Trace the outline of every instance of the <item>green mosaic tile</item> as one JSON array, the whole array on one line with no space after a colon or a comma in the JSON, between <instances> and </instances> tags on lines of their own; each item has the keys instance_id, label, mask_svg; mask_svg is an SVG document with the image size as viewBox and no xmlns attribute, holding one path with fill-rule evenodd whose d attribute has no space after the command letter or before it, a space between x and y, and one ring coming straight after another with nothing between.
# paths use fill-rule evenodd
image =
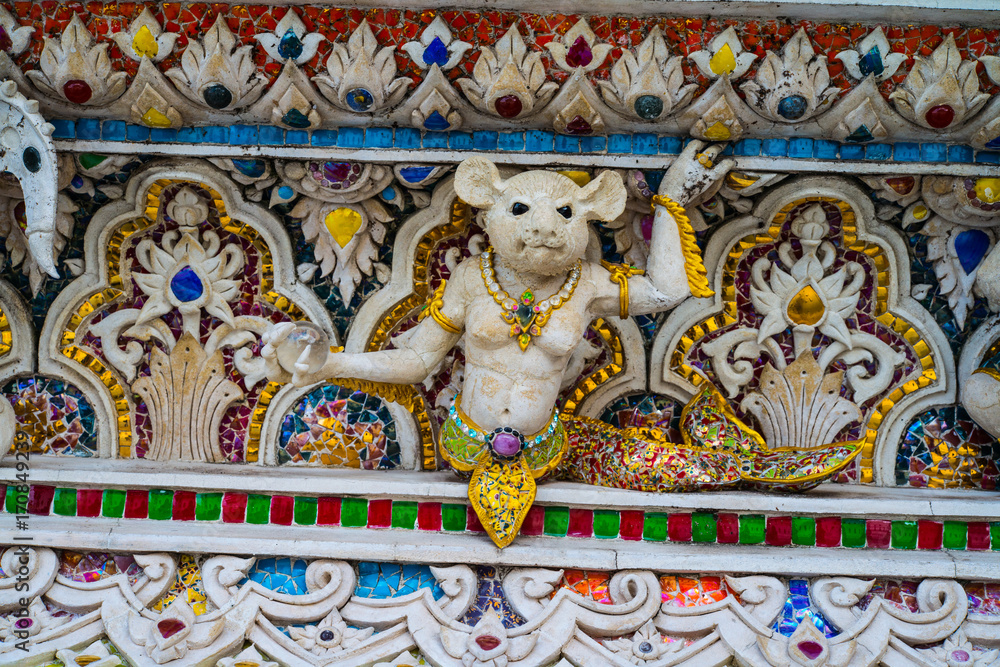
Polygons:
<instances>
[{"instance_id":1,"label":"green mosaic tile","mask_svg":"<svg viewBox=\"0 0 1000 667\"><path fill-rule=\"evenodd\" d=\"M294 504L294 522L299 525L314 525L317 519L318 505L317 498L311 497L295 497Z\"/></svg>"},{"instance_id":2,"label":"green mosaic tile","mask_svg":"<svg viewBox=\"0 0 1000 667\"><path fill-rule=\"evenodd\" d=\"M393 501L392 506L392 527L411 530L415 528L418 510L418 506L417 502L407 501Z\"/></svg>"},{"instance_id":3,"label":"green mosaic tile","mask_svg":"<svg viewBox=\"0 0 1000 667\"><path fill-rule=\"evenodd\" d=\"M196 496L195 519L201 521L216 521L220 519L221 513L222 493L198 493Z\"/></svg>"},{"instance_id":4,"label":"green mosaic tile","mask_svg":"<svg viewBox=\"0 0 1000 667\"><path fill-rule=\"evenodd\" d=\"M1000 550L1000 522L991 523L990 531L991 539L991 550Z\"/></svg>"},{"instance_id":5,"label":"green mosaic tile","mask_svg":"<svg viewBox=\"0 0 1000 667\"><path fill-rule=\"evenodd\" d=\"M363 498L345 498L342 500L341 517L341 525L344 527L363 527L367 526L368 520L368 500Z\"/></svg>"},{"instance_id":6,"label":"green mosaic tile","mask_svg":"<svg viewBox=\"0 0 1000 667\"><path fill-rule=\"evenodd\" d=\"M739 542L742 544L758 544L764 542L765 536L765 519L763 515L741 515L739 518Z\"/></svg>"},{"instance_id":7,"label":"green mosaic tile","mask_svg":"<svg viewBox=\"0 0 1000 667\"><path fill-rule=\"evenodd\" d=\"M442 504L441 508L442 524L442 529L449 531L465 531L467 522L467 509L465 505L455 504Z\"/></svg>"},{"instance_id":8,"label":"green mosaic tile","mask_svg":"<svg viewBox=\"0 0 1000 667\"><path fill-rule=\"evenodd\" d=\"M6 512L13 514L17 513L16 503L17 501L17 491L15 486L7 486L7 489L5 499L5 506Z\"/></svg>"},{"instance_id":9,"label":"green mosaic tile","mask_svg":"<svg viewBox=\"0 0 1000 667\"><path fill-rule=\"evenodd\" d=\"M120 518L123 516L126 497L126 491L119 489L106 489L103 495L102 516L109 518Z\"/></svg>"},{"instance_id":10,"label":"green mosaic tile","mask_svg":"<svg viewBox=\"0 0 1000 667\"><path fill-rule=\"evenodd\" d=\"M717 538L717 525L716 516L711 513L701 513L695 512L692 516L692 541L697 542L715 542Z\"/></svg>"},{"instance_id":11,"label":"green mosaic tile","mask_svg":"<svg viewBox=\"0 0 1000 667\"><path fill-rule=\"evenodd\" d=\"M65 516L75 516L77 509L76 489L58 488L54 491L53 512L58 515Z\"/></svg>"},{"instance_id":12,"label":"green mosaic tile","mask_svg":"<svg viewBox=\"0 0 1000 667\"><path fill-rule=\"evenodd\" d=\"M947 549L962 550L966 548L967 540L967 523L963 521L945 521L943 533L943 548Z\"/></svg>"},{"instance_id":13,"label":"green mosaic tile","mask_svg":"<svg viewBox=\"0 0 1000 667\"><path fill-rule=\"evenodd\" d=\"M152 489L149 492L148 509L148 518L156 520L170 520L172 516L173 494L172 490Z\"/></svg>"},{"instance_id":14,"label":"green mosaic tile","mask_svg":"<svg viewBox=\"0 0 1000 667\"><path fill-rule=\"evenodd\" d=\"M644 519L643 539L650 541L665 541L667 537L667 514L646 512Z\"/></svg>"},{"instance_id":15,"label":"green mosaic tile","mask_svg":"<svg viewBox=\"0 0 1000 667\"><path fill-rule=\"evenodd\" d=\"M841 543L843 547L857 548L861 548L865 547L867 538L867 527L865 519L855 518L842 518L841 525Z\"/></svg>"},{"instance_id":16,"label":"green mosaic tile","mask_svg":"<svg viewBox=\"0 0 1000 667\"><path fill-rule=\"evenodd\" d=\"M605 539L614 538L618 536L620 528L620 515L618 511L610 510L594 510L593 517L593 533L595 538Z\"/></svg>"},{"instance_id":17,"label":"green mosaic tile","mask_svg":"<svg viewBox=\"0 0 1000 667\"><path fill-rule=\"evenodd\" d=\"M545 510L543 531L545 535L554 536L566 536L569 524L569 508L558 506L546 506Z\"/></svg>"},{"instance_id":18,"label":"green mosaic tile","mask_svg":"<svg viewBox=\"0 0 1000 667\"><path fill-rule=\"evenodd\" d=\"M811 517L792 517L792 543L796 545L805 546L815 546L815 540L816 536L815 527L815 519Z\"/></svg>"},{"instance_id":19,"label":"green mosaic tile","mask_svg":"<svg viewBox=\"0 0 1000 667\"><path fill-rule=\"evenodd\" d=\"M891 546L895 549L907 549L911 550L916 548L918 536L918 526L916 521L892 521L891 536Z\"/></svg>"},{"instance_id":20,"label":"green mosaic tile","mask_svg":"<svg viewBox=\"0 0 1000 667\"><path fill-rule=\"evenodd\" d=\"M271 500L270 496L253 494L249 494L247 498L246 519L246 523L257 524L265 524L269 523L270 508Z\"/></svg>"}]
</instances>

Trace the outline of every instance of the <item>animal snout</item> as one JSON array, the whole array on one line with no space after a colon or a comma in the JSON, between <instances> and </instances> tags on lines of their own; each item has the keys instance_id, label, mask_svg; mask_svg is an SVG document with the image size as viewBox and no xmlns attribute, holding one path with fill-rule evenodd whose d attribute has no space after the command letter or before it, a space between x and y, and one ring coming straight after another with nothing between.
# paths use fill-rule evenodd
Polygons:
<instances>
[{"instance_id":1,"label":"animal snout","mask_svg":"<svg viewBox=\"0 0 1000 667\"><path fill-rule=\"evenodd\" d=\"M531 247L558 247L564 244L564 221L560 222L551 218L555 216L536 215L523 224L521 236L525 244Z\"/></svg>"}]
</instances>

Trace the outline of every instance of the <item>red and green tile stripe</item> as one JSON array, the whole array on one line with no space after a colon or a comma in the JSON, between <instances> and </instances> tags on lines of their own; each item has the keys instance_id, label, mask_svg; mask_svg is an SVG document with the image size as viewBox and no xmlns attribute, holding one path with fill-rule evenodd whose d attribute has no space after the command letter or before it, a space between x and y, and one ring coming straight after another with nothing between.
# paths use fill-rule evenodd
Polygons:
<instances>
[{"instance_id":1,"label":"red and green tile stripe","mask_svg":"<svg viewBox=\"0 0 1000 667\"><path fill-rule=\"evenodd\" d=\"M1000 522L871 519L829 516L818 517L700 512L672 514L638 510L589 509L536 505L530 509L520 533L531 536L573 537L655 542L684 542L729 544L919 550L1000 550ZM485 532L473 510L465 504L343 497L316 497L155 489L77 489L33 484L19 502L30 515L210 522L263 525L334 526L353 528L417 530L435 532ZM19 512L16 486L0 487L5 511L12 514Z\"/></svg>"}]
</instances>

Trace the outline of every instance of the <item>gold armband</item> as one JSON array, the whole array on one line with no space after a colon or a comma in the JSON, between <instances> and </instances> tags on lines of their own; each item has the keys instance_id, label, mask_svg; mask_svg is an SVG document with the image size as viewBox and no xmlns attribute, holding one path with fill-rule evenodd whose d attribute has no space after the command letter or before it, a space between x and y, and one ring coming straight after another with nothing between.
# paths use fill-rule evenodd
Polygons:
<instances>
[{"instance_id":1,"label":"gold armband","mask_svg":"<svg viewBox=\"0 0 1000 667\"><path fill-rule=\"evenodd\" d=\"M654 195L650 203L654 212L657 206L664 206L677 223L688 282L692 295L702 298L714 296L714 292L709 287L706 269L704 265L690 220L682 206L668 197L660 195Z\"/></svg>"},{"instance_id":2,"label":"gold armband","mask_svg":"<svg viewBox=\"0 0 1000 667\"><path fill-rule=\"evenodd\" d=\"M641 269L620 264L615 264L602 260L601 265L610 272L610 280L619 285L619 290L620 318L624 319L629 316L629 295L628 278L634 275L641 275L645 272Z\"/></svg>"},{"instance_id":3,"label":"gold armband","mask_svg":"<svg viewBox=\"0 0 1000 667\"><path fill-rule=\"evenodd\" d=\"M448 333L457 334L461 333L462 328L455 324L452 320L442 313L440 309L443 304L443 296L446 285L446 281L442 280L440 285L419 316L417 321L422 321L428 314Z\"/></svg>"}]
</instances>

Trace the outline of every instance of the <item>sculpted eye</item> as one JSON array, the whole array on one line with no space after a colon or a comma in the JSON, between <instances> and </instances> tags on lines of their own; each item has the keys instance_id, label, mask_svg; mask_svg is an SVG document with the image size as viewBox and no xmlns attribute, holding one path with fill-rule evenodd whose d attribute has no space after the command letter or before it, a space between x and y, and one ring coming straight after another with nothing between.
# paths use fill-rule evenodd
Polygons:
<instances>
[{"instance_id":1,"label":"sculpted eye","mask_svg":"<svg viewBox=\"0 0 1000 667\"><path fill-rule=\"evenodd\" d=\"M569 219L572 215L572 208L569 206L564 206L557 209L557 212L565 218Z\"/></svg>"},{"instance_id":2,"label":"sculpted eye","mask_svg":"<svg viewBox=\"0 0 1000 667\"><path fill-rule=\"evenodd\" d=\"M513 204L511 211L513 215L518 216L522 215L528 211L529 207L525 204L519 202Z\"/></svg>"}]
</instances>

